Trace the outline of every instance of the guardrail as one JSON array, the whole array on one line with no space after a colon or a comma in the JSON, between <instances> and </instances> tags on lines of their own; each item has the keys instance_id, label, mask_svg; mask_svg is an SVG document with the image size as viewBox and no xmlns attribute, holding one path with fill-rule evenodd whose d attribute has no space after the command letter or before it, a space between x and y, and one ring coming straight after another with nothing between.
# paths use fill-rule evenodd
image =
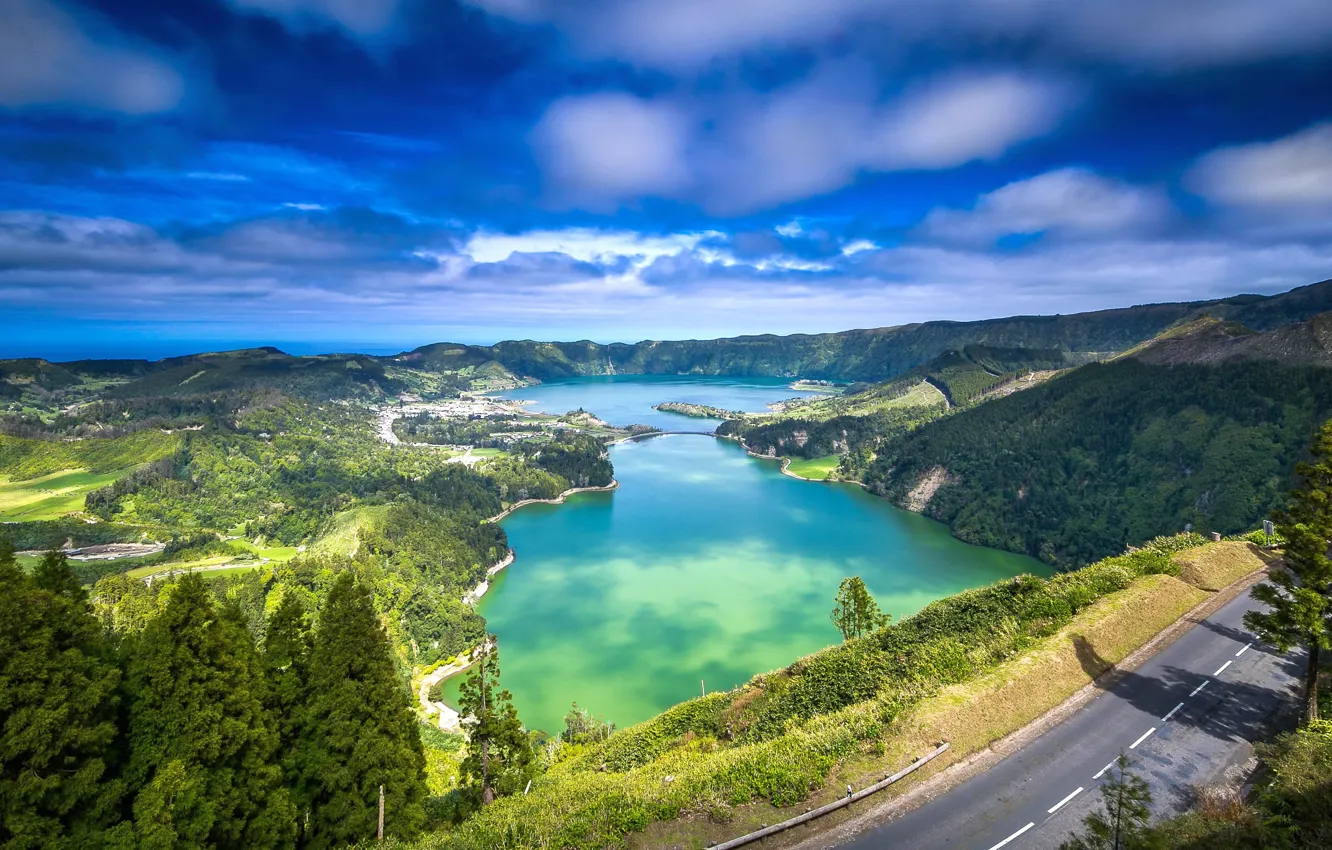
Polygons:
<instances>
[{"instance_id":1,"label":"guardrail","mask_svg":"<svg viewBox=\"0 0 1332 850\"><path fill-rule=\"evenodd\" d=\"M919 759L904 769L880 781L829 804L782 822L712 846L712 850L731 850L818 818L865 798L901 780L949 749L949 742L944 742L928 755Z\"/></svg>"}]
</instances>

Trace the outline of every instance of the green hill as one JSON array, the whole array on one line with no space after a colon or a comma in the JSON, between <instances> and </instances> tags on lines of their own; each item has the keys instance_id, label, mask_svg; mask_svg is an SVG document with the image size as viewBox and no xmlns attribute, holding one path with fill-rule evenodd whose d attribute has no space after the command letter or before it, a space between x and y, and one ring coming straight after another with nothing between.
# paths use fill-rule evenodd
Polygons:
<instances>
[{"instance_id":1,"label":"green hill","mask_svg":"<svg viewBox=\"0 0 1332 850\"><path fill-rule=\"evenodd\" d=\"M970 542L1032 554L1059 566L1074 567L1187 524L1199 530L1233 533L1249 528L1278 505L1291 483L1292 468L1318 425L1332 414L1332 370L1317 340L1326 338L1327 317L1258 334L1232 323L1204 322L1167 335L1112 362L1082 366L1027 391L992 400L887 440L863 475L870 489L949 524L957 536Z\"/></svg>"},{"instance_id":2,"label":"green hill","mask_svg":"<svg viewBox=\"0 0 1332 850\"><path fill-rule=\"evenodd\" d=\"M997 349L1059 349L1080 355L1081 362L1125 350L1183 322L1207 316L1235 321L1255 330L1266 330L1332 310L1332 284L1330 280L1271 296L1245 295L1210 301L1147 305L1063 316L1023 316L973 322L937 321L893 327L822 334L764 335L712 340L654 341L604 345L586 341L563 343L507 341L489 347L434 345L401 356L431 363L446 357L478 366L488 358L514 374L541 380L593 374L706 374L748 376L787 376L856 381L881 381L900 375L945 353L981 345Z\"/></svg>"}]
</instances>

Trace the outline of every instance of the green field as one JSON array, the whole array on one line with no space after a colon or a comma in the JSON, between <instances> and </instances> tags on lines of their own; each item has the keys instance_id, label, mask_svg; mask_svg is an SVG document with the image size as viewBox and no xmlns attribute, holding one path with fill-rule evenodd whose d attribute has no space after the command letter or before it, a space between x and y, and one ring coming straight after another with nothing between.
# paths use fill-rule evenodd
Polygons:
<instances>
[{"instance_id":1,"label":"green field","mask_svg":"<svg viewBox=\"0 0 1332 850\"><path fill-rule=\"evenodd\" d=\"M788 472L799 477L812 480L824 480L839 467L840 455L829 455L812 459L792 459L786 468Z\"/></svg>"},{"instance_id":2,"label":"green field","mask_svg":"<svg viewBox=\"0 0 1332 850\"><path fill-rule=\"evenodd\" d=\"M202 571L210 567L214 568L229 564L235 559L231 556L225 555L220 555L193 561L177 561L141 567L129 570L126 574L131 578L144 578L148 576L171 571L188 569Z\"/></svg>"},{"instance_id":3,"label":"green field","mask_svg":"<svg viewBox=\"0 0 1332 850\"><path fill-rule=\"evenodd\" d=\"M496 448L474 448L471 452L472 457L492 458L508 457L508 453Z\"/></svg>"},{"instance_id":4,"label":"green field","mask_svg":"<svg viewBox=\"0 0 1332 850\"><path fill-rule=\"evenodd\" d=\"M28 521L51 520L83 510L87 493L108 485L130 470L123 470L97 474L84 469L57 472L28 480L12 481L0 475L0 521Z\"/></svg>"},{"instance_id":5,"label":"green field","mask_svg":"<svg viewBox=\"0 0 1332 850\"><path fill-rule=\"evenodd\" d=\"M230 541L232 545L242 548L253 553L262 558L266 558L273 561L284 562L296 556L299 550L295 547L263 547L242 539Z\"/></svg>"}]
</instances>

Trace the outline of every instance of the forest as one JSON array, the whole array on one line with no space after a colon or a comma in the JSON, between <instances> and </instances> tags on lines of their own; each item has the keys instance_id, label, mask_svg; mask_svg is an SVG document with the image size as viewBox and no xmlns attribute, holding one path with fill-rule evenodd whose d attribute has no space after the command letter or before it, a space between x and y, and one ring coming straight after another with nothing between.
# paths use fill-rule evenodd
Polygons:
<instances>
[{"instance_id":1,"label":"forest","mask_svg":"<svg viewBox=\"0 0 1332 850\"><path fill-rule=\"evenodd\" d=\"M1156 535L1191 526L1199 531L1240 532L1269 514L1290 487L1293 468L1316 428L1332 411L1332 370L1256 360L1231 363L1222 368L1202 365L1154 366L1131 359L1085 366L1049 382L932 422L885 444L862 478L870 490L901 502L929 471L942 468L950 477L929 502L925 513L949 524L956 536L973 543L1032 554L1063 568L1077 567Z\"/></svg>"},{"instance_id":2,"label":"forest","mask_svg":"<svg viewBox=\"0 0 1332 850\"><path fill-rule=\"evenodd\" d=\"M375 834L379 789L383 789L388 834L409 837L423 828L427 790L424 753L412 705L368 587L350 568L337 572L315 606L311 593L289 591L260 619L195 574L174 582L148 617L110 619L103 603L91 602L61 554L51 553L30 575L17 568L7 544L0 544L0 636L7 651L0 660L5 742L0 758L0 843L6 847L103 847L112 848L345 846Z\"/></svg>"}]
</instances>

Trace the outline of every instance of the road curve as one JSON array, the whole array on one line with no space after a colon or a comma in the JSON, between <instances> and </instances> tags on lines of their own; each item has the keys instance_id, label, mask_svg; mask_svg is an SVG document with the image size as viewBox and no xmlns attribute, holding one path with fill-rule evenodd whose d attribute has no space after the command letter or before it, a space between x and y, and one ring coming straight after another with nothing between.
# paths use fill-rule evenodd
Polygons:
<instances>
[{"instance_id":1,"label":"road curve","mask_svg":"<svg viewBox=\"0 0 1332 850\"><path fill-rule=\"evenodd\" d=\"M1252 753L1251 742L1263 738L1275 724L1284 722L1294 704L1303 658L1299 653L1281 654L1255 643L1241 622L1244 613L1256 606L1246 593L1229 602L1058 725L978 775L894 820L867 829L838 846L858 850L893 848L963 848L967 850L1041 850L1058 847L1100 803L1098 789L1104 769L1123 751L1133 760L1134 770L1151 784L1154 813L1163 817L1186 808L1191 788L1219 781L1228 769L1246 761ZM801 846L818 846L817 839Z\"/></svg>"}]
</instances>

